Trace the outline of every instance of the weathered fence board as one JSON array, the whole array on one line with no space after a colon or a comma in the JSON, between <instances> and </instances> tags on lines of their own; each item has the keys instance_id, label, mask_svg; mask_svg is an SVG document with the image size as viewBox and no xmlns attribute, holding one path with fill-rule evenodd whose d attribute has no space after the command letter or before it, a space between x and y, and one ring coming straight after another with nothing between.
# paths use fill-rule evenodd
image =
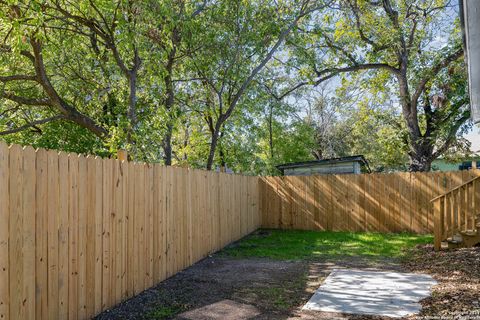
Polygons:
<instances>
[{"instance_id":1,"label":"weathered fence board","mask_svg":"<svg viewBox=\"0 0 480 320\"><path fill-rule=\"evenodd\" d=\"M268 228L317 230L398 232L433 233L433 209L430 199L480 174L480 170L468 170L470 171L415 173L406 173L347 175L260 177L260 185L262 226ZM458 201L462 212L466 211L471 199L452 199ZM463 219L464 215L452 211L452 219ZM465 224L473 222L461 221ZM451 208L457 208L456 203Z\"/></svg>"},{"instance_id":2,"label":"weathered fence board","mask_svg":"<svg viewBox=\"0 0 480 320\"><path fill-rule=\"evenodd\" d=\"M140 163L133 163L40 150L15 145L10 147L0 141L0 319L86 319L150 287L230 243L257 229L261 225L258 210L258 178Z\"/></svg>"}]
</instances>

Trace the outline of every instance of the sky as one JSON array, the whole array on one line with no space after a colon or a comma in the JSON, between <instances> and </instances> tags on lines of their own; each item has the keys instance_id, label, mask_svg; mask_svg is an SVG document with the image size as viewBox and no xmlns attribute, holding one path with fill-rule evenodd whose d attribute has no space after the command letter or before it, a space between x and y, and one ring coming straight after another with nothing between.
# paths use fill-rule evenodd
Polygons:
<instances>
[{"instance_id":1,"label":"sky","mask_svg":"<svg viewBox=\"0 0 480 320\"><path fill-rule=\"evenodd\" d=\"M472 143L471 148L471 150L472 152L476 152L480 151L480 129L478 125L476 126L475 126L471 132L463 136Z\"/></svg>"}]
</instances>

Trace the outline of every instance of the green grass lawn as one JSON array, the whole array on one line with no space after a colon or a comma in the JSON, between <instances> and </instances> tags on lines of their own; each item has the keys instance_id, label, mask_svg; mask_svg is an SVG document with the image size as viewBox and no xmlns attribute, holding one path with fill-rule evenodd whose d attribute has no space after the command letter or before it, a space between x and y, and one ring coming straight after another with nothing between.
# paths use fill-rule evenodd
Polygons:
<instances>
[{"instance_id":1,"label":"green grass lawn","mask_svg":"<svg viewBox=\"0 0 480 320\"><path fill-rule=\"evenodd\" d=\"M330 259L358 256L372 259L379 258L404 258L408 253L408 249L418 244L432 243L433 239L432 235L418 235L405 233L395 234L367 233L333 232L269 230L260 230L229 246L221 252L226 255L243 258L248 257L263 257L282 260L293 260L323 258Z\"/></svg>"}]
</instances>

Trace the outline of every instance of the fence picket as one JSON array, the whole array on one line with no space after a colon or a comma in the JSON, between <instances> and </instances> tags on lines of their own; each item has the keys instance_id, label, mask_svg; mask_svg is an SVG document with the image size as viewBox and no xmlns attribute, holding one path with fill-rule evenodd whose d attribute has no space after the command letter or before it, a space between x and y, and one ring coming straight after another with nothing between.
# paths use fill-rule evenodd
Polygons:
<instances>
[{"instance_id":1,"label":"fence picket","mask_svg":"<svg viewBox=\"0 0 480 320\"><path fill-rule=\"evenodd\" d=\"M10 215L9 204L9 150L7 145L0 141L0 318L5 319L9 318L10 297L9 292L9 223ZM38 310L36 314L40 314Z\"/></svg>"}]
</instances>

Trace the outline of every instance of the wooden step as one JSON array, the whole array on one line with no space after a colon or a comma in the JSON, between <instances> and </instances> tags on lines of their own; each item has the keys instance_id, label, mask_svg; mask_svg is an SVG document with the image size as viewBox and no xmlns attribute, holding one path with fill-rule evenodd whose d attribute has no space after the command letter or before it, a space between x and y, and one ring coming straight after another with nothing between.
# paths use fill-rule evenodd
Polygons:
<instances>
[{"instance_id":1,"label":"wooden step","mask_svg":"<svg viewBox=\"0 0 480 320\"><path fill-rule=\"evenodd\" d=\"M454 249L461 248L462 246L463 241L461 240L455 240L451 238L449 238L446 240L448 247L448 249Z\"/></svg>"},{"instance_id":2,"label":"wooden step","mask_svg":"<svg viewBox=\"0 0 480 320\"><path fill-rule=\"evenodd\" d=\"M462 240L457 240L450 238L448 238L445 240L449 243L454 244L458 244L462 243Z\"/></svg>"},{"instance_id":3,"label":"wooden step","mask_svg":"<svg viewBox=\"0 0 480 320\"><path fill-rule=\"evenodd\" d=\"M465 248L476 246L474 245L480 244L480 232L477 230L466 230L462 232L460 232L462 236L462 241L461 245L458 246L460 247L467 247Z\"/></svg>"},{"instance_id":4,"label":"wooden step","mask_svg":"<svg viewBox=\"0 0 480 320\"><path fill-rule=\"evenodd\" d=\"M460 234L464 236L472 237L479 236L479 233L475 230L464 230L466 231L461 231Z\"/></svg>"}]
</instances>

